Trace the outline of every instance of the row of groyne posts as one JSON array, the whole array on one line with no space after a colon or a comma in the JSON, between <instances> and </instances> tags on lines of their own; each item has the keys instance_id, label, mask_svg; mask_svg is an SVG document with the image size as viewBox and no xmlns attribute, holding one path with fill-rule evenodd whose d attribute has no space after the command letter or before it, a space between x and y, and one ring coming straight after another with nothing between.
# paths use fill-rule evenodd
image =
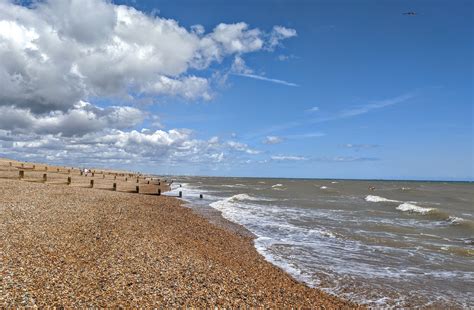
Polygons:
<instances>
[{"instance_id":1,"label":"row of groyne posts","mask_svg":"<svg viewBox=\"0 0 474 310\"><path fill-rule=\"evenodd\" d=\"M168 180L160 181L162 179L127 173L117 173L100 171L99 174L96 170L85 172L80 169L80 176L86 177L90 176L95 178L96 174L102 175L102 179L106 179L106 174L114 176L114 181L118 181L118 178L123 177L122 181L128 182L129 181L136 180L135 191L126 191L129 192L153 195L161 195L162 191L161 186L163 185L169 187L170 192L172 190L173 180ZM44 170L37 170L35 164L30 167L26 167L24 163L21 163L20 166L13 166L13 162L9 162L9 166L19 169L18 179L26 181L48 183L48 173L68 174L71 174L71 169L74 170L74 168L68 169L65 171L58 168L55 170L48 170L48 166L44 166ZM159 187L153 192L142 193L140 190L140 176L144 180L146 185L156 185ZM47 173L43 173L42 179L39 180L35 179L29 180L25 179L25 171L37 171L35 172L43 171ZM68 176L66 182L54 183L49 184L61 184L72 185L72 177ZM118 191L117 186L117 182L113 182L111 190L114 191ZM88 188L94 188L94 179L89 180ZM181 190L176 197L181 198L184 196ZM181 183L176 185L181 189ZM204 198L201 193L198 198ZM98 189L104 189L103 187Z\"/></svg>"}]
</instances>

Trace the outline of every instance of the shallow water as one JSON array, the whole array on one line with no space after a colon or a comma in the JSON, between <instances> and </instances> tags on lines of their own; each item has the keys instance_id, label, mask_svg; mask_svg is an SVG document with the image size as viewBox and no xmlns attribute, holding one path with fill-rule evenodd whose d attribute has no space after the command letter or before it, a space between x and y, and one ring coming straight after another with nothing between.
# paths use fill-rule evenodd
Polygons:
<instances>
[{"instance_id":1,"label":"shallow water","mask_svg":"<svg viewBox=\"0 0 474 310\"><path fill-rule=\"evenodd\" d=\"M469 183L379 181L321 180L233 178L178 177L174 192L181 190L185 199L191 202L192 208L213 208L220 211L225 218L242 225L256 235L255 247L269 261L285 270L297 279L310 285L351 300L373 306L429 306L469 308L474 307L474 185ZM202 192L204 199L197 198Z\"/></svg>"}]
</instances>

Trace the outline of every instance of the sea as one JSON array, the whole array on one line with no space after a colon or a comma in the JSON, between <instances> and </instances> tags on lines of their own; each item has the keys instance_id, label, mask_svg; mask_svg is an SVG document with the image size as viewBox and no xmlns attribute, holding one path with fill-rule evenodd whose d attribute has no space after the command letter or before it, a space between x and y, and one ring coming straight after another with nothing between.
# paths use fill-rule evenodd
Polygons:
<instances>
[{"instance_id":1,"label":"sea","mask_svg":"<svg viewBox=\"0 0 474 310\"><path fill-rule=\"evenodd\" d=\"M266 260L284 270L297 280L314 287L349 300L373 307L405 307L474 308L474 184L469 182L370 181L350 180L245 178L192 177L174 177L173 189L167 195L177 195L180 190L187 206L199 210L218 210L225 219L241 225L256 236L254 243L256 249Z\"/></svg>"}]
</instances>

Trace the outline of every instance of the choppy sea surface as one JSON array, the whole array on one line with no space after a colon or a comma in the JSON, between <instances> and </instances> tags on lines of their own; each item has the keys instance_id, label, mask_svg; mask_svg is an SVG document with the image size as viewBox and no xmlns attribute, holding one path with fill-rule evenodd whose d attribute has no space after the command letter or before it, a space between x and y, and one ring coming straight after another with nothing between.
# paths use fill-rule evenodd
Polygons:
<instances>
[{"instance_id":1,"label":"choppy sea surface","mask_svg":"<svg viewBox=\"0 0 474 310\"><path fill-rule=\"evenodd\" d=\"M242 225L257 236L254 246L267 260L306 284L353 301L376 307L394 306L403 307L431 306L436 307L474 308L474 183L433 182L273 179L193 177L177 177L169 196L181 191L191 208L212 208L221 212L224 218ZM203 194L204 198L199 200L199 194Z\"/></svg>"}]
</instances>

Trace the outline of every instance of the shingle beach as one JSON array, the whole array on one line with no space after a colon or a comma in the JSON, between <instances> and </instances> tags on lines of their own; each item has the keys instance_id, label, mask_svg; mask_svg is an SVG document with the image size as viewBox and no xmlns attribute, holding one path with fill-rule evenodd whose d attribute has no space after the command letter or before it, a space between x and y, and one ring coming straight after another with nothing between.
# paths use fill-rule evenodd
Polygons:
<instances>
[{"instance_id":1,"label":"shingle beach","mask_svg":"<svg viewBox=\"0 0 474 310\"><path fill-rule=\"evenodd\" d=\"M264 260L255 250L252 237L215 225L185 206L177 198L154 195L144 195L130 192L106 190L112 183L112 175L96 176L98 188L87 188L88 181L74 175L71 186L53 180L63 180L68 176L57 174L46 183L14 179L22 168L8 167L8 161L2 161L0 175L0 253L0 307L34 306L77 307L177 307L246 306L320 308L353 308L355 305L299 283L282 271ZM142 185L145 191L155 192L145 178ZM33 172L25 171L25 180L30 174L36 177ZM129 181L131 192L135 184ZM83 182L74 183L77 178Z\"/></svg>"}]
</instances>

